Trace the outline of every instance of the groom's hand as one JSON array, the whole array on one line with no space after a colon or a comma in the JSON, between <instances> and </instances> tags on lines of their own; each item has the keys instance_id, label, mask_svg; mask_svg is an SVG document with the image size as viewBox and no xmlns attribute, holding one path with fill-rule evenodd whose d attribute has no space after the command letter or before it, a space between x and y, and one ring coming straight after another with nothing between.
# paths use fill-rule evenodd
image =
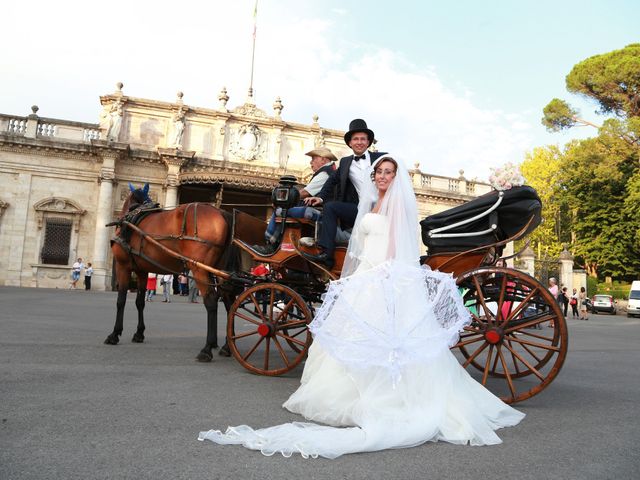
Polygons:
<instances>
[{"instance_id":1,"label":"groom's hand","mask_svg":"<svg viewBox=\"0 0 640 480\"><path fill-rule=\"evenodd\" d=\"M303 199L303 202L308 206L316 206L322 204L323 202L322 198L318 197L308 197Z\"/></svg>"}]
</instances>

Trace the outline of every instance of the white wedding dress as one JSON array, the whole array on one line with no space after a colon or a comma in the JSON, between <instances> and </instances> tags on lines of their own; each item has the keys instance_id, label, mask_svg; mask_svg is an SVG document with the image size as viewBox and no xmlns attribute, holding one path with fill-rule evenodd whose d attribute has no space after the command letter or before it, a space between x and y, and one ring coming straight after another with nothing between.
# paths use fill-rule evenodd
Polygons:
<instances>
[{"instance_id":1,"label":"white wedding dress","mask_svg":"<svg viewBox=\"0 0 640 480\"><path fill-rule=\"evenodd\" d=\"M359 224L364 242L359 266L353 275L331 283L323 303L310 327L314 336L299 387L282 406L316 423L297 422L256 430L247 426L229 427L225 433L214 430L200 433L199 440L209 440L222 444L240 444L268 455L278 452L286 456L298 453L305 457L335 458L343 454L415 446L428 441L445 441L458 444L487 445L501 443L495 429L517 424L525 415L503 402L470 377L448 348L456 343L459 332L470 320L452 276L397 261L385 261L389 235L388 217L368 212Z\"/></svg>"}]
</instances>

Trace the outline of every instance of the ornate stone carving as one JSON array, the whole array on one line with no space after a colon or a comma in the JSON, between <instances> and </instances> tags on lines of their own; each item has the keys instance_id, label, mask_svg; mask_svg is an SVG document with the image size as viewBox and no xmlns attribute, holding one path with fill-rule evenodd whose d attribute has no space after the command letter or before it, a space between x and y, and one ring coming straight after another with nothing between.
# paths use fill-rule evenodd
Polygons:
<instances>
[{"instance_id":1,"label":"ornate stone carving","mask_svg":"<svg viewBox=\"0 0 640 480\"><path fill-rule=\"evenodd\" d=\"M279 119L281 117L281 113L284 107L282 103L281 99L278 95L275 100L273 106L275 117Z\"/></svg>"},{"instance_id":2,"label":"ornate stone carving","mask_svg":"<svg viewBox=\"0 0 640 480\"><path fill-rule=\"evenodd\" d=\"M253 161L264 157L267 145L266 136L256 124L243 125L237 130L233 136L229 146L229 151L234 157L248 161Z\"/></svg>"},{"instance_id":3,"label":"ornate stone carving","mask_svg":"<svg viewBox=\"0 0 640 480\"><path fill-rule=\"evenodd\" d=\"M326 144L325 133L323 129L319 129L319 130L318 134L314 137L314 147L317 148L324 147Z\"/></svg>"},{"instance_id":4,"label":"ornate stone carving","mask_svg":"<svg viewBox=\"0 0 640 480\"><path fill-rule=\"evenodd\" d=\"M229 99L229 96L228 96L226 87L223 87L218 96L218 99L220 103L219 108L219 110L226 112L227 110L226 105Z\"/></svg>"},{"instance_id":5,"label":"ornate stone carving","mask_svg":"<svg viewBox=\"0 0 640 480\"><path fill-rule=\"evenodd\" d=\"M59 197L50 197L39 201L34 204L34 208L36 212L37 226L38 230L42 228L44 221L45 214L55 214L73 217L74 228L76 232L79 230L80 217L86 213L86 210L82 209L75 201L65 198Z\"/></svg>"},{"instance_id":6,"label":"ornate stone carving","mask_svg":"<svg viewBox=\"0 0 640 480\"><path fill-rule=\"evenodd\" d=\"M255 104L250 103L246 103L243 105L235 108L232 112L240 115L253 117L260 118L269 118L264 111L256 107Z\"/></svg>"},{"instance_id":7,"label":"ornate stone carving","mask_svg":"<svg viewBox=\"0 0 640 480\"><path fill-rule=\"evenodd\" d=\"M0 200L0 218L2 217L5 210L9 205L10 204L2 200Z\"/></svg>"},{"instance_id":8,"label":"ornate stone carving","mask_svg":"<svg viewBox=\"0 0 640 480\"><path fill-rule=\"evenodd\" d=\"M185 151L173 148L158 148L158 153L162 161L167 167L177 167L178 170L190 161L195 155L195 151Z\"/></svg>"}]
</instances>

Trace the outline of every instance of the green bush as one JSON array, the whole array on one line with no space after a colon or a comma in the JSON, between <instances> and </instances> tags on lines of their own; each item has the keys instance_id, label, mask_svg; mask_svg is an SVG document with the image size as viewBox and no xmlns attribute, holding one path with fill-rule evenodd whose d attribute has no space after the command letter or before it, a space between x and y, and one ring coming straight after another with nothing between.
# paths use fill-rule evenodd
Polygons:
<instances>
[{"instance_id":1,"label":"green bush","mask_svg":"<svg viewBox=\"0 0 640 480\"><path fill-rule=\"evenodd\" d=\"M588 276L587 279L587 294L590 298L591 297L597 293L598 289L598 282L597 278Z\"/></svg>"},{"instance_id":2,"label":"green bush","mask_svg":"<svg viewBox=\"0 0 640 480\"><path fill-rule=\"evenodd\" d=\"M624 282L615 281L611 284L605 283L599 283L597 286L597 294L603 294L612 295L616 299L627 299L629 294L631 284Z\"/></svg>"}]
</instances>

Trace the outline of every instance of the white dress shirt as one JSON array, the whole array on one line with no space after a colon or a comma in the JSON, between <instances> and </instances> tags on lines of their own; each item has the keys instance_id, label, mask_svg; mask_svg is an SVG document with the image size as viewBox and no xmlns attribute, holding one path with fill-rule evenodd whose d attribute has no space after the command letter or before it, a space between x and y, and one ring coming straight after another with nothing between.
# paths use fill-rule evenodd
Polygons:
<instances>
[{"instance_id":1,"label":"white dress shirt","mask_svg":"<svg viewBox=\"0 0 640 480\"><path fill-rule=\"evenodd\" d=\"M372 171L370 154L368 150L364 152L365 158L357 161L354 159L350 165L349 174L349 179L354 186L359 197L365 181L370 181L370 174Z\"/></svg>"}]
</instances>

